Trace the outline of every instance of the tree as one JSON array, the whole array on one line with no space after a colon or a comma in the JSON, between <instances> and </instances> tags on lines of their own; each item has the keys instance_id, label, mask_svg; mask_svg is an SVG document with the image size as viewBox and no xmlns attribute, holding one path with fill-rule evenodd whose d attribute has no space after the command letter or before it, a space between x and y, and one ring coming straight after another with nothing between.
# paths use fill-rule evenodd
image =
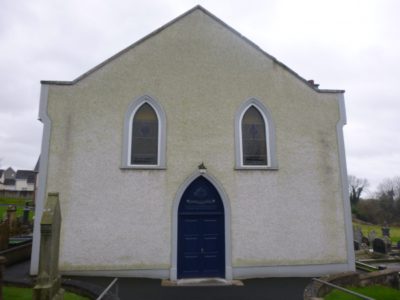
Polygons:
<instances>
[{"instance_id":1,"label":"tree","mask_svg":"<svg viewBox=\"0 0 400 300\"><path fill-rule=\"evenodd\" d=\"M359 219L376 224L382 224L386 223L393 224L400 223L400 176L384 179L378 186L377 191L375 194L374 199L370 199L359 201L361 193L363 192L368 184L363 184L363 181L353 176L349 176L349 185L350 197L354 212Z\"/></svg>"},{"instance_id":2,"label":"tree","mask_svg":"<svg viewBox=\"0 0 400 300\"><path fill-rule=\"evenodd\" d=\"M385 179L378 185L376 198L390 198L393 200L400 200L400 176L398 176L391 178L387 178Z\"/></svg>"},{"instance_id":3,"label":"tree","mask_svg":"<svg viewBox=\"0 0 400 300\"><path fill-rule=\"evenodd\" d=\"M400 220L400 176L396 176L396 177L384 179L378 186L377 191L376 198L380 200L380 205L382 209L386 215L386 220L384 221L390 222L394 222L398 223Z\"/></svg>"},{"instance_id":4,"label":"tree","mask_svg":"<svg viewBox=\"0 0 400 300\"><path fill-rule=\"evenodd\" d=\"M363 178L357 178L356 176L350 175L348 177L350 201L353 206L357 205L360 199L362 192L366 190L368 188L369 184L368 180Z\"/></svg>"},{"instance_id":5,"label":"tree","mask_svg":"<svg viewBox=\"0 0 400 300\"><path fill-rule=\"evenodd\" d=\"M357 208L355 213L357 218L363 221L368 222L375 224L383 224L383 222L387 219L382 208L380 204L380 201L376 199L363 199L365 200L361 201L357 204Z\"/></svg>"}]
</instances>

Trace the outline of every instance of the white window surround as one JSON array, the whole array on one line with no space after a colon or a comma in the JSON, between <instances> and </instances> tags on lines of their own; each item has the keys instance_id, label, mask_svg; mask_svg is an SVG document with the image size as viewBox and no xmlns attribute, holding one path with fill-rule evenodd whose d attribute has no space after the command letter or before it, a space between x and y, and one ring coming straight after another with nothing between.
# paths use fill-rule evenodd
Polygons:
<instances>
[{"instance_id":1,"label":"white window surround","mask_svg":"<svg viewBox=\"0 0 400 300\"><path fill-rule=\"evenodd\" d=\"M250 170L277 170L278 166L276 154L275 133L275 127L271 115L269 111L265 105L255 98L250 98L241 105L237 111L235 117L235 169ZM242 125L242 121L244 113L252 106L257 109L263 117L265 124L267 155L267 165L243 165Z\"/></svg>"},{"instance_id":2,"label":"white window surround","mask_svg":"<svg viewBox=\"0 0 400 300\"><path fill-rule=\"evenodd\" d=\"M123 132L122 166L120 167L123 169L165 169L166 167L166 116L165 112L160 104L152 96L144 95L131 102L126 112L125 117ZM131 160L132 134L132 123L135 115L138 109L145 103L149 104L154 110L157 116L158 120L158 145L157 164L151 165L145 165L131 164Z\"/></svg>"}]
</instances>

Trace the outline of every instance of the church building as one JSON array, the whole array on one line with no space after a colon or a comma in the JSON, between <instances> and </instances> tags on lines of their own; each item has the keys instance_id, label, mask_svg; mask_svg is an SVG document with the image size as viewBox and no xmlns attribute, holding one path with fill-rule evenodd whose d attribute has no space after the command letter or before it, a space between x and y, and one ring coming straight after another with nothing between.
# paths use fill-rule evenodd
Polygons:
<instances>
[{"instance_id":1,"label":"church building","mask_svg":"<svg viewBox=\"0 0 400 300\"><path fill-rule=\"evenodd\" d=\"M312 82L306 80L200 6L196 6L72 81L41 81L40 120L44 123L31 269L32 274L37 274L40 243L40 219L48 193L59 192L62 220L60 240L59 267L62 274L93 276L137 277L176 280L190 278L220 278L226 280L261 277L306 277L354 270L354 256L343 135L343 127L346 121L343 91L320 89Z\"/></svg>"}]
</instances>

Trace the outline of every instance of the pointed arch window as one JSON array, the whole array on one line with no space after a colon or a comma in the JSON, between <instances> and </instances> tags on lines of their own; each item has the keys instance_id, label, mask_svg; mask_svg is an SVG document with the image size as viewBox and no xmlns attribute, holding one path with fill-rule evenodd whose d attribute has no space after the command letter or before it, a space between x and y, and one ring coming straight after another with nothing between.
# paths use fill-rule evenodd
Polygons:
<instances>
[{"instance_id":1,"label":"pointed arch window","mask_svg":"<svg viewBox=\"0 0 400 300\"><path fill-rule=\"evenodd\" d=\"M277 165L275 149L275 128L270 114L268 110L261 102L254 98L251 98L240 106L235 118L236 157L236 169L277 169Z\"/></svg>"},{"instance_id":2,"label":"pointed arch window","mask_svg":"<svg viewBox=\"0 0 400 300\"><path fill-rule=\"evenodd\" d=\"M133 118L131 132L132 132L131 143L131 151L130 164L133 165L137 164L140 165L156 165L158 161L158 120L157 115L153 108L148 103L144 103L138 109Z\"/></svg>"},{"instance_id":3,"label":"pointed arch window","mask_svg":"<svg viewBox=\"0 0 400 300\"><path fill-rule=\"evenodd\" d=\"M159 103L149 96L142 96L130 105L125 117L124 134L124 139L122 163L122 168L159 169L165 168L165 144L166 124L165 113Z\"/></svg>"},{"instance_id":4,"label":"pointed arch window","mask_svg":"<svg viewBox=\"0 0 400 300\"><path fill-rule=\"evenodd\" d=\"M245 112L242 118L241 126L242 138L242 159L243 165L267 165L268 161L267 154L266 131L266 125L264 120L261 114L256 107L250 106Z\"/></svg>"}]
</instances>

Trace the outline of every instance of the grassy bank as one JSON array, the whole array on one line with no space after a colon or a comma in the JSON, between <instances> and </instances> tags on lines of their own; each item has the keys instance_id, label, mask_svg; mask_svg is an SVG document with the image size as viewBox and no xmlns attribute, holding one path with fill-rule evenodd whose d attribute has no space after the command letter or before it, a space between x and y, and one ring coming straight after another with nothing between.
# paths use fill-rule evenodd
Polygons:
<instances>
[{"instance_id":1,"label":"grassy bank","mask_svg":"<svg viewBox=\"0 0 400 300\"><path fill-rule=\"evenodd\" d=\"M373 229L376 233L377 237L382 237L381 225L368 225L359 223L355 221L353 221L353 226L361 227L362 232L364 236L368 237L368 232L372 231ZM392 244L397 245L397 242L400 241L400 227L393 226L389 226L390 230L390 239L391 237Z\"/></svg>"},{"instance_id":2,"label":"grassy bank","mask_svg":"<svg viewBox=\"0 0 400 300\"><path fill-rule=\"evenodd\" d=\"M32 203L32 199L26 198L18 198L4 197L0 197L0 219L4 219L8 208L8 205L16 205L17 207L17 217L19 217L23 215L23 207L24 209L26 203L28 202ZM31 221L34 212L32 210L29 217Z\"/></svg>"},{"instance_id":3,"label":"grassy bank","mask_svg":"<svg viewBox=\"0 0 400 300\"><path fill-rule=\"evenodd\" d=\"M11 287L5 286L7 287L3 287L3 298L6 299L31 300L32 298L32 289L28 288ZM64 295L64 299L67 300L89 300L89 298L80 296L72 293L66 292Z\"/></svg>"},{"instance_id":4,"label":"grassy bank","mask_svg":"<svg viewBox=\"0 0 400 300\"><path fill-rule=\"evenodd\" d=\"M0 204L13 204L21 206L24 206L26 202L31 202L32 200L33 199L25 198L20 198L4 197L0 197Z\"/></svg>"},{"instance_id":5,"label":"grassy bank","mask_svg":"<svg viewBox=\"0 0 400 300\"><path fill-rule=\"evenodd\" d=\"M376 286L362 287L350 287L349 289L356 292L361 294L375 299L384 300L389 300L400 299L400 291L395 289L383 286L375 285ZM323 298L326 300L359 300L360 298L338 290L334 290Z\"/></svg>"}]
</instances>

